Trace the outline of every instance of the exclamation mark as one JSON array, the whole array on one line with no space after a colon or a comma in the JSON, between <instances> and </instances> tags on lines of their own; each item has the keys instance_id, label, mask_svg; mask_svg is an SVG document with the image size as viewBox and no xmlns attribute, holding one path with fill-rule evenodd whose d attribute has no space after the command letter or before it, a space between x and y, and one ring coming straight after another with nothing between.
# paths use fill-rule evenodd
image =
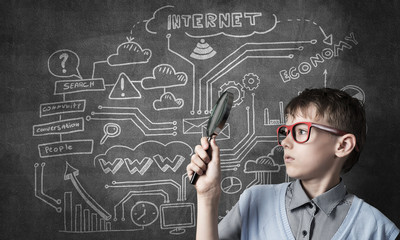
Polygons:
<instances>
[{"instance_id":1,"label":"exclamation mark","mask_svg":"<svg viewBox=\"0 0 400 240\"><path fill-rule=\"evenodd\" d=\"M123 92L124 90L124 78L121 78L121 92L122 90L121 96L124 97L125 97L125 93Z\"/></svg>"}]
</instances>

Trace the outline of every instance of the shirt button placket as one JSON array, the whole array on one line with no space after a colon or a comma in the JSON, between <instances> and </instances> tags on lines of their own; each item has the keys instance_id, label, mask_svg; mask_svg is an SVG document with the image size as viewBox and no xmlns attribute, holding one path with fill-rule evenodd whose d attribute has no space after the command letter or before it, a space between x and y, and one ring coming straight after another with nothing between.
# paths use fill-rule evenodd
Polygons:
<instances>
[{"instance_id":1,"label":"shirt button placket","mask_svg":"<svg viewBox=\"0 0 400 240\"><path fill-rule=\"evenodd\" d=\"M313 222L315 219L316 211L317 209L315 205L311 203L307 206L310 208L311 215L311 218L309 223L307 227L308 227L308 231L303 229L302 234L303 239L310 239L310 233L312 229L310 228L312 228Z\"/></svg>"}]
</instances>

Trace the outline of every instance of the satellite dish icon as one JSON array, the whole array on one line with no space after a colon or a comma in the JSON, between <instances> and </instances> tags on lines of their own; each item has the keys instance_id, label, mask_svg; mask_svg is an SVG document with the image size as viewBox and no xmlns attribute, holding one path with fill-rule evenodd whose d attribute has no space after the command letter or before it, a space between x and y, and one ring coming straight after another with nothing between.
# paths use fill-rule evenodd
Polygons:
<instances>
[{"instance_id":1,"label":"satellite dish icon","mask_svg":"<svg viewBox=\"0 0 400 240\"><path fill-rule=\"evenodd\" d=\"M207 43L206 43L204 39L201 39L199 43L197 43L196 47L193 51L190 56L191 57L198 60L206 60L212 58L216 53L216 51Z\"/></svg>"}]
</instances>

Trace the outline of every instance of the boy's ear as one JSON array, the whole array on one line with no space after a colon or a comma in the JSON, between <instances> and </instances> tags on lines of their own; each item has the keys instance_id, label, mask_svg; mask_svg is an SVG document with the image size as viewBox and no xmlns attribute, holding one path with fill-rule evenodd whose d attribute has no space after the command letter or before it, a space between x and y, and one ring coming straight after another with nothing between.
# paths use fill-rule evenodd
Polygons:
<instances>
[{"instance_id":1,"label":"boy's ear","mask_svg":"<svg viewBox=\"0 0 400 240\"><path fill-rule=\"evenodd\" d=\"M338 143L336 149L336 156L339 157L344 157L350 154L356 146L356 139L355 135L351 134L346 134L338 138Z\"/></svg>"}]
</instances>

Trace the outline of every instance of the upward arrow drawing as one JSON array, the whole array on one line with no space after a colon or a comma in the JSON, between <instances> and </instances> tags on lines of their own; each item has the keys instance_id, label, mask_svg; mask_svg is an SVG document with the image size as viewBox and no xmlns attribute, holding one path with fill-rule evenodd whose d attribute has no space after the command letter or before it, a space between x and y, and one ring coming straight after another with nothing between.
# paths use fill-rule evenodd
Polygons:
<instances>
[{"instance_id":1,"label":"upward arrow drawing","mask_svg":"<svg viewBox=\"0 0 400 240\"><path fill-rule=\"evenodd\" d=\"M71 180L72 183L78 192L87 204L95 211L104 219L107 220L111 219L111 215L98 204L85 190L82 186L77 178L79 174L79 170L73 167L67 162L66 163L66 168L64 176L64 180Z\"/></svg>"},{"instance_id":2,"label":"upward arrow drawing","mask_svg":"<svg viewBox=\"0 0 400 240\"><path fill-rule=\"evenodd\" d=\"M324 77L324 86L326 89L327 83L327 70L325 69L323 73Z\"/></svg>"}]
</instances>

